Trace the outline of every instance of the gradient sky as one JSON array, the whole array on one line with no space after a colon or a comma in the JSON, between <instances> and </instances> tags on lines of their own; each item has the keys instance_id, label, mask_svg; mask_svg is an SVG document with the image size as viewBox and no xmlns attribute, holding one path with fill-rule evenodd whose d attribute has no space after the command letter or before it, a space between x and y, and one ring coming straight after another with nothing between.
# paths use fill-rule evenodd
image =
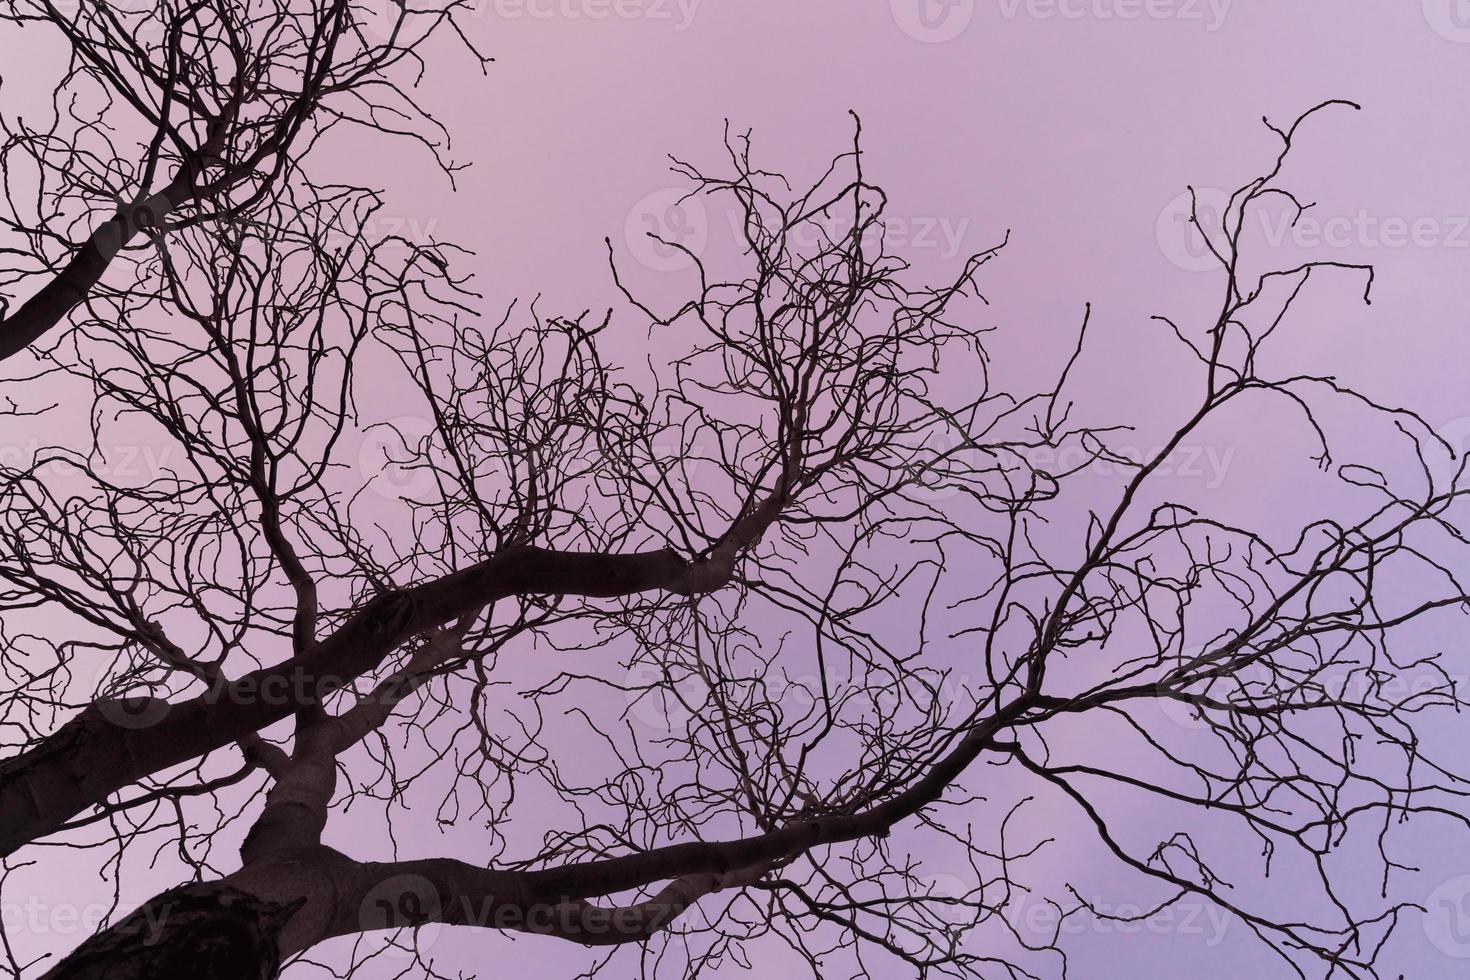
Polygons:
<instances>
[{"instance_id":1,"label":"gradient sky","mask_svg":"<svg viewBox=\"0 0 1470 980\"><path fill-rule=\"evenodd\" d=\"M1092 303L1098 343L1085 380L1089 411L1138 424L1145 449L1150 419L1178 404L1186 380L1146 319L1155 312L1197 321L1218 300L1219 279L1200 268L1178 212L1184 187L1233 188L1268 167L1276 146L1260 117L1283 123L1324 99L1353 99L1363 111L1324 114L1302 132L1290 180L1318 214L1272 248L1377 265L1374 305L1362 306L1356 280L1320 288L1275 351L1280 372L1309 365L1385 402L1410 404L1462 446L1470 445L1470 103L1470 3L1465 0L496 0L492 0L480 0L466 30L495 62L482 78L468 57L443 44L423 84L422 101L454 134L453 158L472 164L455 193L415 148L348 132L320 160L388 190L384 220L472 248L477 283L491 308L539 295L545 312L575 312L614 303L603 238L610 236L630 277L650 296L681 296L679 272L635 235L652 220L713 251L730 242L727 216L693 207L670 213L668 155L718 166L724 122L753 132L757 163L810 179L851 140L850 109L862 116L870 177L888 190L897 250L923 271L944 272L1011 232L1010 245L982 277L998 344L1021 389L1045 379L1070 344L1085 303ZM1105 925L1083 926L1065 939L1075 977L1286 977L1243 927L1199 913L1125 935ZM1177 476L1220 508L1259 521L1312 501L1282 499L1250 477L1293 453L1240 436L1202 449L1204 471ZM446 969L537 980L572 976L591 956L556 942L446 932L433 944ZM1426 922L1407 918L1385 955L1385 976L1470 977L1470 918L1445 918L1444 906ZM1405 897L1435 906L1470 893L1470 841L1430 824L1415 855L1424 872L1401 881ZM31 64L44 77L48 50L0 31L1 105L12 107ZM81 877L60 887L51 871L53 902L78 901ZM769 949L754 975L783 976L787 961ZM1464 650L1463 638L1447 634L1433 641ZM76 943L51 921L61 947Z\"/></svg>"}]
</instances>

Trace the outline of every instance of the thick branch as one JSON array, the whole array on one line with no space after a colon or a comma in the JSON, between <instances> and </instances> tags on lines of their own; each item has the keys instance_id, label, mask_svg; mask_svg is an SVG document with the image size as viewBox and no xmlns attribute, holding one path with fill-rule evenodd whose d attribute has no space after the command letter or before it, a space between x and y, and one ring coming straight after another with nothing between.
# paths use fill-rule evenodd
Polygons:
<instances>
[{"instance_id":1,"label":"thick branch","mask_svg":"<svg viewBox=\"0 0 1470 980\"><path fill-rule=\"evenodd\" d=\"M49 833L86 808L142 778L206 754L316 704L374 668L404 641L498 600L515 595L572 595L607 599L658 590L685 594L722 587L730 574L709 576L703 563L688 563L671 550L624 555L558 552L528 547L503 553L429 583L375 597L331 635L301 655L254 672L197 697L176 703L142 699L93 705L40 744L0 765L0 855Z\"/></svg>"}]
</instances>

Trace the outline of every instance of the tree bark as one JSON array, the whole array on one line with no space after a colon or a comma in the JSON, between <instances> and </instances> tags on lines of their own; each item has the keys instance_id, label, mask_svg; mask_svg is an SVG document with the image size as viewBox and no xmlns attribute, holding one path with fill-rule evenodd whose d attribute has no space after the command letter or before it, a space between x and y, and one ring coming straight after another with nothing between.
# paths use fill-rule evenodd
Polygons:
<instances>
[{"instance_id":1,"label":"tree bark","mask_svg":"<svg viewBox=\"0 0 1470 980\"><path fill-rule=\"evenodd\" d=\"M160 980L174 978L197 980L272 980L280 973L280 932L298 906L276 904L222 883L186 885L161 894L114 927L93 937L44 975L43 980Z\"/></svg>"},{"instance_id":2,"label":"tree bark","mask_svg":"<svg viewBox=\"0 0 1470 980\"><path fill-rule=\"evenodd\" d=\"M298 656L240 677L222 689L179 702L143 699L96 703L35 747L0 764L0 857L56 830L74 816L142 778L207 754L312 706L374 667L407 639L509 595L542 594L615 597L662 589L684 593L695 578L700 589L717 587L729 579L703 575L704 563L690 563L668 550L624 555L562 552L527 547L510 550L432 582L375 597L331 635Z\"/></svg>"}]
</instances>

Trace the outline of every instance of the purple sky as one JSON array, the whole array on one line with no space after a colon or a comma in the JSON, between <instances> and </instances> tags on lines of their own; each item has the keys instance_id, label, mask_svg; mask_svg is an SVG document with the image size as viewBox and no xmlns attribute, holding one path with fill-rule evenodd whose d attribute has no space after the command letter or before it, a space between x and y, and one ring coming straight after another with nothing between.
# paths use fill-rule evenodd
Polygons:
<instances>
[{"instance_id":1,"label":"purple sky","mask_svg":"<svg viewBox=\"0 0 1470 980\"><path fill-rule=\"evenodd\" d=\"M651 218L715 254L731 240L727 216L697 208L668 212L668 155L718 166L723 123L753 131L757 162L808 180L851 140L850 109L862 116L870 177L888 190L895 248L922 272L953 272L967 255L1011 235L1011 243L983 277L998 350L1020 389L1045 380L1071 343L1085 303L1092 302L1097 333L1082 388L1093 418L1136 423L1145 450L1152 416L1178 408L1183 374L1146 319L1156 313L1199 318L1217 301L1219 277L1200 271L1177 210L1184 187L1232 188L1261 171L1276 148L1260 117L1283 123L1326 98L1354 99L1364 111L1323 114L1303 132L1290 174L1317 216L1291 232L1261 227L1267 247L1377 265L1374 305L1363 307L1355 279L1321 285L1274 350L1281 370L1310 365L1386 402L1410 404L1463 447L1470 446L1470 352L1464 339L1470 290L1470 3L1462 0L547 0L478 0L467 31L495 63L485 78L447 44L426 77L421 100L453 133L455 160L471 163L456 194L412 146L346 133L318 163L387 187L385 221L466 246L489 309L539 294L548 313L613 304L603 237L611 237L628 274L652 298L683 296L678 270L634 235ZM1083 924L1065 939L1075 977L1287 977L1243 926L1188 909L1126 935L1105 924ZM1260 445L1248 419L1238 434L1200 449L1196 468L1174 478L1209 505L1253 521L1312 506L1255 477L1299 455L1300 444ZM443 970L547 980L575 975L591 954L553 941L445 931L431 946ZM6 916L24 916L29 894L41 908L37 948L71 947L81 937L57 923L56 908L104 900L110 891L87 862L40 850L41 865L5 891ZM1440 910L1426 924L1408 917L1385 955L1384 976L1470 976L1470 919ZM1427 822L1398 897L1434 905L1470 894L1470 840ZM1046 859L1115 908L1148 896L1128 891L1093 849L1063 842ZM27 64L45 76L45 47L0 31L6 110L23 100ZM363 858L383 856L375 824L349 820L335 826L333 842ZM754 947L756 976L783 977L792 964L779 948ZM454 852L457 842L436 839L426 810L422 840L403 842L405 854ZM174 877L135 876L123 898L135 902ZM1446 633L1423 641L1463 652L1463 638ZM1071 816L1057 815L1059 837L1081 827ZM1289 874L1275 885L1283 903L1293 894ZM710 977L750 976L730 964ZM626 342L640 344L644 332L631 322ZM68 882L55 869L72 861L77 875Z\"/></svg>"}]
</instances>

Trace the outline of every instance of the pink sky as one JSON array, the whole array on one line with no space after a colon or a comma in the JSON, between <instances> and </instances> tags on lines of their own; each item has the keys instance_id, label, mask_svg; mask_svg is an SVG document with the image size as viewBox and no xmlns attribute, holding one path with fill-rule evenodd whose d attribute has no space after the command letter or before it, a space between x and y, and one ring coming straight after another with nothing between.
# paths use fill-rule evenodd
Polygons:
<instances>
[{"instance_id":1,"label":"pink sky","mask_svg":"<svg viewBox=\"0 0 1470 980\"><path fill-rule=\"evenodd\" d=\"M812 178L851 140L850 109L862 116L870 177L888 190L898 250L922 272L953 272L967 255L1011 235L1011 244L982 277L991 306L978 314L1001 328L995 345L1020 389L1045 380L1069 345L1087 302L1097 329L1083 389L1095 418L1136 423L1146 449L1151 415L1177 407L1182 376L1148 316L1205 316L1217 299L1218 278L1196 270L1175 210L1184 185L1231 189L1267 167L1276 148L1260 117L1283 123L1326 98L1354 99L1364 111L1323 114L1303 132L1290 174L1317 215L1273 247L1377 265L1374 305L1363 307L1355 279L1320 287L1275 351L1281 373L1309 364L1387 402L1408 404L1470 446L1470 344L1470 1L1445 0L477 0L466 30L494 61L487 78L448 43L431 64L421 99L453 133L455 160L471 163L456 194L413 146L342 133L316 166L387 188L386 221L466 246L489 309L540 294L547 313L614 305L603 237L610 237L630 278L652 297L684 296L679 273L629 232L661 218L716 255L731 239L726 216L712 211L667 212L668 154L717 167L724 123L753 131L757 161L800 180ZM1087 928L1066 940L1075 977L1286 977L1239 924L1216 939L1207 916L1194 928L1145 929L1133 935ZM1203 474L1179 476L1214 506L1255 520L1313 502L1264 493L1250 476L1296 456L1300 445L1268 446L1241 435L1202 450ZM553 941L447 932L432 944L441 969L538 980L573 976L592 955ZM1384 974L1416 978L1470 975L1470 948L1446 938L1445 923L1407 918L1386 955ZM1428 836L1417 859L1424 873L1400 881L1406 898L1423 902L1470 869L1470 841ZM0 31L1 107L14 109L33 71L46 75L45 47ZM54 905L102 900L109 890L79 863L75 880L25 883ZM333 841L365 858L383 856L373 826L348 823ZM754 976L785 976L790 954L767 948ZM628 320L627 361L640 362L644 330ZM1051 861L1093 861L1095 851L1062 845ZM65 948L80 938L52 924L45 929ZM453 847L425 836L427 854ZM1078 873L1106 888L1106 871ZM59 856L41 849L41 870ZM712 976L750 975L728 966Z\"/></svg>"}]
</instances>

